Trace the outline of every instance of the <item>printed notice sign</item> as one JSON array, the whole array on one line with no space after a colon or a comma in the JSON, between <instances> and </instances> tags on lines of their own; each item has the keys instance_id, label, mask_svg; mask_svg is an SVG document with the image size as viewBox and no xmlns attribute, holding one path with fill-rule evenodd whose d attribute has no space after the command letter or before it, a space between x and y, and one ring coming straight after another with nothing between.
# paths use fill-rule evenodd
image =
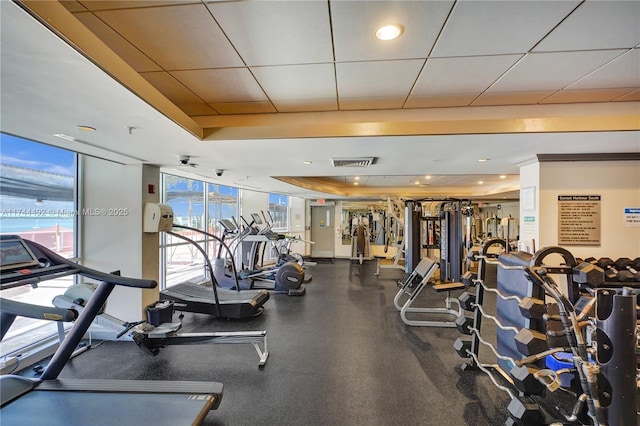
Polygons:
<instances>
[{"instance_id":1,"label":"printed notice sign","mask_svg":"<svg viewBox=\"0 0 640 426\"><path fill-rule=\"evenodd\" d=\"M635 208L631 208L627 207L628 208L624 208L624 227L640 227L640 207Z\"/></svg>"},{"instance_id":2,"label":"printed notice sign","mask_svg":"<svg viewBox=\"0 0 640 426\"><path fill-rule=\"evenodd\" d=\"M558 245L565 245L601 246L601 195L558 195Z\"/></svg>"}]
</instances>

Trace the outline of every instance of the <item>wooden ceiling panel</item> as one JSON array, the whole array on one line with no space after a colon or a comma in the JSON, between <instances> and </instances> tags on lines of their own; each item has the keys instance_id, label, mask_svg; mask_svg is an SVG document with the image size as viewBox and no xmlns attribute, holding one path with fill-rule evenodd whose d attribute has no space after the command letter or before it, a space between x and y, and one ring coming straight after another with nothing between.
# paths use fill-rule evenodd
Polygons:
<instances>
[{"instance_id":1,"label":"wooden ceiling panel","mask_svg":"<svg viewBox=\"0 0 640 426\"><path fill-rule=\"evenodd\" d=\"M639 89L631 91L627 94L615 99L615 101L621 101L625 102L630 101L640 101L640 89Z\"/></svg>"},{"instance_id":2,"label":"wooden ceiling panel","mask_svg":"<svg viewBox=\"0 0 640 426\"><path fill-rule=\"evenodd\" d=\"M255 114L272 113L277 112L270 102L264 101L262 102L214 102L210 104L216 110L221 114Z\"/></svg>"},{"instance_id":3,"label":"wooden ceiling panel","mask_svg":"<svg viewBox=\"0 0 640 426\"><path fill-rule=\"evenodd\" d=\"M157 6L162 6L191 3L191 4L200 2L197 0L137 0L133 1L129 0L80 0L78 2L88 9L93 11L115 9L147 8Z\"/></svg>"},{"instance_id":4,"label":"wooden ceiling panel","mask_svg":"<svg viewBox=\"0 0 640 426\"><path fill-rule=\"evenodd\" d=\"M335 97L331 98L323 99L285 100L273 100L272 102L278 112L308 112L335 111L339 108Z\"/></svg>"},{"instance_id":5,"label":"wooden ceiling panel","mask_svg":"<svg viewBox=\"0 0 640 426\"><path fill-rule=\"evenodd\" d=\"M336 97L336 90L335 73L333 64L316 64L312 65L300 65L257 67L251 68L251 71L269 98L273 101L295 100L308 99L323 99Z\"/></svg>"},{"instance_id":6,"label":"wooden ceiling panel","mask_svg":"<svg viewBox=\"0 0 640 426\"><path fill-rule=\"evenodd\" d=\"M365 110L382 109L380 110L389 109L400 109L403 105L406 97L398 96L389 96L387 97L357 97L353 98L347 97L341 97L339 105L340 110Z\"/></svg>"},{"instance_id":7,"label":"wooden ceiling panel","mask_svg":"<svg viewBox=\"0 0 640 426\"><path fill-rule=\"evenodd\" d=\"M171 75L196 94L207 103L228 102L265 101L268 99L247 68L228 68L226 69L211 69L180 71L171 72Z\"/></svg>"},{"instance_id":8,"label":"wooden ceiling panel","mask_svg":"<svg viewBox=\"0 0 640 426\"><path fill-rule=\"evenodd\" d=\"M472 106L508 105L519 105L536 104L541 102L545 99L552 95L555 91L529 91L525 92L486 92L481 95L473 102Z\"/></svg>"},{"instance_id":9,"label":"wooden ceiling panel","mask_svg":"<svg viewBox=\"0 0 640 426\"><path fill-rule=\"evenodd\" d=\"M563 90L556 93L541 102L542 104L555 103L568 103L591 102L608 102L620 97L630 92L631 89L627 88L614 88L612 89L594 89L572 90Z\"/></svg>"},{"instance_id":10,"label":"wooden ceiling panel","mask_svg":"<svg viewBox=\"0 0 640 426\"><path fill-rule=\"evenodd\" d=\"M167 72L162 71L158 72L141 73L141 75L170 100L177 104L187 104L200 103L204 104L204 102Z\"/></svg>"},{"instance_id":11,"label":"wooden ceiling panel","mask_svg":"<svg viewBox=\"0 0 640 426\"><path fill-rule=\"evenodd\" d=\"M136 9L122 9L96 12L96 15L131 43L166 70L177 70L243 66L244 64L203 4L186 5Z\"/></svg>"},{"instance_id":12,"label":"wooden ceiling panel","mask_svg":"<svg viewBox=\"0 0 640 426\"><path fill-rule=\"evenodd\" d=\"M464 94L463 92L450 95L431 95L417 96L411 95L407 100L404 105L405 108L417 108L452 107L469 106L479 94L475 93Z\"/></svg>"},{"instance_id":13,"label":"wooden ceiling panel","mask_svg":"<svg viewBox=\"0 0 640 426\"><path fill-rule=\"evenodd\" d=\"M102 41L135 70L138 72L157 71L161 70L162 68L107 25L92 13L86 12L73 14L79 20L91 31L99 37Z\"/></svg>"}]
</instances>

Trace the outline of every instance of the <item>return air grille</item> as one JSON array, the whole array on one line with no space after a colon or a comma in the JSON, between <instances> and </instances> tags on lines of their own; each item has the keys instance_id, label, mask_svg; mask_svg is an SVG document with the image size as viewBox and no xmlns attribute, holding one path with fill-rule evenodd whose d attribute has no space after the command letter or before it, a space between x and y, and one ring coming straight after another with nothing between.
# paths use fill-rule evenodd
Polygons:
<instances>
[{"instance_id":1,"label":"return air grille","mask_svg":"<svg viewBox=\"0 0 640 426\"><path fill-rule=\"evenodd\" d=\"M368 167L374 163L376 157L354 157L352 158L332 158L332 162L334 167L355 167L364 168Z\"/></svg>"}]
</instances>

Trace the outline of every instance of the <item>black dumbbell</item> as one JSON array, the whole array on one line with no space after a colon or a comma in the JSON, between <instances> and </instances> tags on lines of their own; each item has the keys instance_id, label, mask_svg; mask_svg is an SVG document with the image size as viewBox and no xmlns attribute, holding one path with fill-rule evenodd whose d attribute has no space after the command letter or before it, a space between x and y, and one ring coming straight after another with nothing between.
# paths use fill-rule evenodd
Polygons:
<instances>
[{"instance_id":1,"label":"black dumbbell","mask_svg":"<svg viewBox=\"0 0 640 426\"><path fill-rule=\"evenodd\" d=\"M517 350L523 355L528 356L543 352L549 349L547 342L546 335L538 331L525 328L518 331L515 337L515 342Z\"/></svg>"},{"instance_id":2,"label":"black dumbbell","mask_svg":"<svg viewBox=\"0 0 640 426\"><path fill-rule=\"evenodd\" d=\"M458 298L461 308L467 311L474 311L475 309L476 296L475 295L468 292L463 292Z\"/></svg>"},{"instance_id":3,"label":"black dumbbell","mask_svg":"<svg viewBox=\"0 0 640 426\"><path fill-rule=\"evenodd\" d=\"M634 265L634 263L631 259L627 258L619 258L615 263L616 267L622 270L627 269L633 276L633 281L640 281L640 273Z\"/></svg>"},{"instance_id":4,"label":"black dumbbell","mask_svg":"<svg viewBox=\"0 0 640 426\"><path fill-rule=\"evenodd\" d=\"M472 331L468 328L472 326L473 326L474 320L474 319L463 314L458 317L455 322L456 327L458 331L464 334L470 335Z\"/></svg>"},{"instance_id":5,"label":"black dumbbell","mask_svg":"<svg viewBox=\"0 0 640 426\"><path fill-rule=\"evenodd\" d=\"M609 280L614 281L633 281L634 279L633 274L628 271L618 271L615 266L615 262L609 258L601 258L597 260L596 264L600 267L606 271L606 275Z\"/></svg>"},{"instance_id":6,"label":"black dumbbell","mask_svg":"<svg viewBox=\"0 0 640 426\"><path fill-rule=\"evenodd\" d=\"M461 277L461 281L465 286L469 287L474 286L473 280L477 277L473 272L469 271L466 271Z\"/></svg>"},{"instance_id":7,"label":"black dumbbell","mask_svg":"<svg viewBox=\"0 0 640 426\"><path fill-rule=\"evenodd\" d=\"M471 341L466 339L458 338L454 343L454 348L458 354L461 358L469 358L469 357L468 351L472 350L471 349Z\"/></svg>"},{"instance_id":8,"label":"black dumbbell","mask_svg":"<svg viewBox=\"0 0 640 426\"><path fill-rule=\"evenodd\" d=\"M522 365L524 366L514 367L510 370L509 374L512 378L515 386L518 390L526 395L544 395L546 388L546 386L537 379L533 374L539 370L534 367Z\"/></svg>"},{"instance_id":9,"label":"black dumbbell","mask_svg":"<svg viewBox=\"0 0 640 426\"><path fill-rule=\"evenodd\" d=\"M592 287L597 287L605 281L605 275L603 269L592 262L587 261L583 261L573 268L573 278L574 282L582 284L586 284Z\"/></svg>"},{"instance_id":10,"label":"black dumbbell","mask_svg":"<svg viewBox=\"0 0 640 426\"><path fill-rule=\"evenodd\" d=\"M508 405L507 409L513 420L515 420L516 424L524 426L535 425L543 425L545 420L538 404L531 397L525 396L515 396Z\"/></svg>"},{"instance_id":11,"label":"black dumbbell","mask_svg":"<svg viewBox=\"0 0 640 426\"><path fill-rule=\"evenodd\" d=\"M545 302L543 300L527 296L522 299L519 304L519 308L521 315L528 319L534 319L538 320L541 319L547 310Z\"/></svg>"}]
</instances>

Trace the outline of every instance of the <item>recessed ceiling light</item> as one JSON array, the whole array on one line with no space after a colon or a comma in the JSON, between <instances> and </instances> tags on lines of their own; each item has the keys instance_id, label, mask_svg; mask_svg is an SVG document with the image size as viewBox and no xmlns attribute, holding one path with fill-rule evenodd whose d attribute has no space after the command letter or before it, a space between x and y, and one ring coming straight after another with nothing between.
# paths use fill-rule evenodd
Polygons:
<instances>
[{"instance_id":1,"label":"recessed ceiling light","mask_svg":"<svg viewBox=\"0 0 640 426\"><path fill-rule=\"evenodd\" d=\"M357 176L353 179L358 180L361 178L358 176Z\"/></svg>"},{"instance_id":2,"label":"recessed ceiling light","mask_svg":"<svg viewBox=\"0 0 640 426\"><path fill-rule=\"evenodd\" d=\"M426 178L424 179L430 179L433 177L429 175L428 175L424 177Z\"/></svg>"},{"instance_id":3,"label":"recessed ceiling light","mask_svg":"<svg viewBox=\"0 0 640 426\"><path fill-rule=\"evenodd\" d=\"M482 184L485 182L481 181L478 181L478 184Z\"/></svg>"},{"instance_id":4,"label":"recessed ceiling light","mask_svg":"<svg viewBox=\"0 0 640 426\"><path fill-rule=\"evenodd\" d=\"M418 185L421 183L419 181L415 181L414 184Z\"/></svg>"},{"instance_id":5,"label":"recessed ceiling light","mask_svg":"<svg viewBox=\"0 0 640 426\"><path fill-rule=\"evenodd\" d=\"M376 32L376 37L381 40L385 40L385 41L394 39L401 35L403 31L403 27L399 25L387 25L379 28Z\"/></svg>"},{"instance_id":6,"label":"recessed ceiling light","mask_svg":"<svg viewBox=\"0 0 640 426\"><path fill-rule=\"evenodd\" d=\"M506 175L500 175L499 178L501 179L505 179L506 177Z\"/></svg>"},{"instance_id":7,"label":"recessed ceiling light","mask_svg":"<svg viewBox=\"0 0 640 426\"><path fill-rule=\"evenodd\" d=\"M482 158L477 161L479 162L486 162L489 160L486 158Z\"/></svg>"},{"instance_id":8,"label":"recessed ceiling light","mask_svg":"<svg viewBox=\"0 0 640 426\"><path fill-rule=\"evenodd\" d=\"M78 125L77 128L79 130L90 132L96 131L96 128L90 126L82 125Z\"/></svg>"},{"instance_id":9,"label":"recessed ceiling light","mask_svg":"<svg viewBox=\"0 0 640 426\"><path fill-rule=\"evenodd\" d=\"M308 165L312 164L312 161L304 161L303 164Z\"/></svg>"}]
</instances>

